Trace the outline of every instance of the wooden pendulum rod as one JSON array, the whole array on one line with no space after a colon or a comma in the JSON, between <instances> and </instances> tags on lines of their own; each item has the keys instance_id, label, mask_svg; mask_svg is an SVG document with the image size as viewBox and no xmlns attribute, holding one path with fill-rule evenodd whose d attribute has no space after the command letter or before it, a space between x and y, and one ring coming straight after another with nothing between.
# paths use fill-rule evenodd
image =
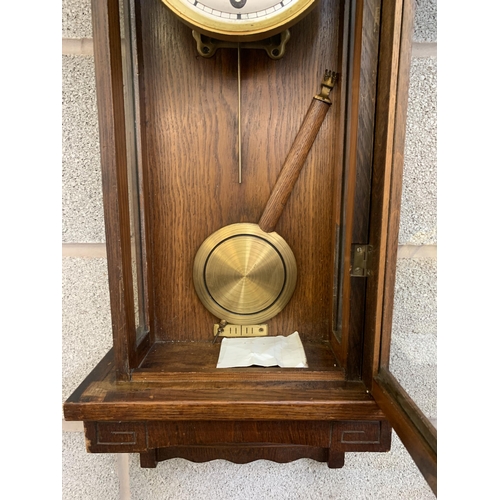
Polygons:
<instances>
[{"instance_id":1,"label":"wooden pendulum rod","mask_svg":"<svg viewBox=\"0 0 500 500\"><path fill-rule=\"evenodd\" d=\"M330 92L333 88L337 79L337 74L330 71L326 71L323 79L321 92L313 98L309 108L290 150L286 158L276 183L272 191L258 225L264 232L268 233L273 231L289 198L307 157L309 151L313 144L329 108L331 104L329 97Z\"/></svg>"}]
</instances>

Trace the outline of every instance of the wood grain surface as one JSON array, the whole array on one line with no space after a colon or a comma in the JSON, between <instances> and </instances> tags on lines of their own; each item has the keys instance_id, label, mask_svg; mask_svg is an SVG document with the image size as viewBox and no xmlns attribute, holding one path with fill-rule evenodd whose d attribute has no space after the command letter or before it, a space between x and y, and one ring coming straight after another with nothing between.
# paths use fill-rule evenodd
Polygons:
<instances>
[{"instance_id":1,"label":"wood grain surface","mask_svg":"<svg viewBox=\"0 0 500 500\"><path fill-rule=\"evenodd\" d=\"M141 454L141 467L155 467L159 461L177 457L185 458L195 462L202 462L217 459L226 459L236 463L247 463L260 458L280 462L287 462L301 458L310 458L328 462L328 466L337 468L344 466L344 452L369 451L375 452L388 451L390 444L390 427L386 421L294 421L290 420L274 421L231 421L217 422L200 420L168 422L163 421L123 422L103 422L95 421L85 422L85 434L88 451L96 453L137 452Z\"/></svg>"},{"instance_id":2,"label":"wood grain surface","mask_svg":"<svg viewBox=\"0 0 500 500\"><path fill-rule=\"evenodd\" d=\"M343 380L345 376L344 372L336 360L327 342L303 343L308 364L308 368L293 369L293 368L282 369L276 366L271 368L257 367L230 369L216 369L220 348L220 343L188 342L157 342L145 358L140 367L133 372L132 381L206 381L210 380L216 382L253 380L268 381Z\"/></svg>"},{"instance_id":3,"label":"wood grain surface","mask_svg":"<svg viewBox=\"0 0 500 500\"><path fill-rule=\"evenodd\" d=\"M238 222L258 222L285 159L326 68L339 72L338 0L324 0L320 6L293 28L285 57L279 61L271 60L262 50L242 50L241 63L242 183L238 185L237 130L238 126L237 77L237 53L235 49L219 49L211 60L198 56L190 30L180 22L159 1L143 0L139 4L141 64L139 79L143 104L142 117L144 133L143 152L147 196L146 207L149 231L147 247L152 283L152 326L158 340L211 340L212 326L218 319L205 310L194 290L192 275L194 256L204 239L223 226ZM333 255L331 250L333 237L332 186L337 165L335 143L336 132L341 116L332 111L327 116L276 229L291 247L297 261L299 276L295 293L285 310L268 322L271 335L291 333L297 329L307 339L326 339L331 329Z\"/></svg>"},{"instance_id":4,"label":"wood grain surface","mask_svg":"<svg viewBox=\"0 0 500 500\"><path fill-rule=\"evenodd\" d=\"M362 382L347 382L343 380L311 380L296 378L269 380L236 376L232 379L221 373L221 380L182 377L159 381L117 381L111 350L63 406L65 420L102 421L203 420L219 420L223 421L242 420L374 420L383 419L383 415ZM232 369L233 373L239 373L239 369Z\"/></svg>"},{"instance_id":5,"label":"wood grain surface","mask_svg":"<svg viewBox=\"0 0 500 500\"><path fill-rule=\"evenodd\" d=\"M127 196L128 188L124 105L123 96L122 60L119 42L120 38L118 10L118 5L115 1L97 2L93 1L94 56L97 67L102 69L96 73L97 96L100 143L106 147L101 147L104 216L106 221L105 228L107 247L108 278L110 286L115 292L109 296L117 367L121 377L127 378L130 369L135 365L133 345L135 341L135 329L131 258L130 223Z\"/></svg>"}]
</instances>

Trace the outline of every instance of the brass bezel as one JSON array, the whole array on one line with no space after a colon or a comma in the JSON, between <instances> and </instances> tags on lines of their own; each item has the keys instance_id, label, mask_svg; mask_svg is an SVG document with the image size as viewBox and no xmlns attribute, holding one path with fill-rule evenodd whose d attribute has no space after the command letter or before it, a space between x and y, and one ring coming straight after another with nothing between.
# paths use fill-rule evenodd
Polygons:
<instances>
[{"instance_id":1,"label":"brass bezel","mask_svg":"<svg viewBox=\"0 0 500 500\"><path fill-rule=\"evenodd\" d=\"M189 6L181 0L161 0L178 18L193 29L209 36L222 40L243 42L248 41L256 41L280 33L300 20L315 7L319 0L300 0L289 6L285 6L274 16L270 18L260 18L245 20L223 19L211 18L198 9Z\"/></svg>"}]
</instances>

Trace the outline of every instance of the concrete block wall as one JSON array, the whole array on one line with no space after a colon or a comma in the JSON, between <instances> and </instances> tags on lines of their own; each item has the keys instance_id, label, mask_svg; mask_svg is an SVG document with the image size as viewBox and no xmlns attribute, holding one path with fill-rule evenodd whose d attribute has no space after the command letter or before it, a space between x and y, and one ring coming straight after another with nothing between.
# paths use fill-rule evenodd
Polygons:
<instances>
[{"instance_id":1,"label":"concrete block wall","mask_svg":"<svg viewBox=\"0 0 500 500\"><path fill-rule=\"evenodd\" d=\"M329 470L326 465L304 459L285 465L261 460L243 466L220 460L198 465L179 458L163 462L154 470L140 469L138 456L125 454L113 455L86 454L82 423L62 421L63 469L62 497L66 500L136 500L185 499L194 500L313 499L430 499L434 496L395 433L390 453L346 453L346 466L339 470ZM91 33L90 0L62 0L62 127L63 131L62 200L63 319L62 324L62 402L66 399L111 346L112 342L106 263L96 102ZM436 345L437 341L436 282L437 265L436 168L437 0L416 0L416 10L405 158L403 196L396 287L391 368L406 389L433 422L437 423Z\"/></svg>"}]
</instances>

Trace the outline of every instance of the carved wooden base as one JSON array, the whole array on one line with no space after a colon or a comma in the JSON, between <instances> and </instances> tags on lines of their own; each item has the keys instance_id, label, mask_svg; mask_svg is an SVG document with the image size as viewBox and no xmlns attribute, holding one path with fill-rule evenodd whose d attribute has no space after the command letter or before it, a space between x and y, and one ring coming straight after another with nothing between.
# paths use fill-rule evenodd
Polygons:
<instances>
[{"instance_id":1,"label":"carved wooden base","mask_svg":"<svg viewBox=\"0 0 500 500\"><path fill-rule=\"evenodd\" d=\"M245 445L182 446L154 449L140 454L141 467L154 468L158 462L172 458L183 458L197 463L220 459L227 460L234 463L243 464L262 459L280 463L286 463L303 458L309 458L321 462L327 462L330 468L341 468L344 464L344 453L330 453L327 448L314 447L295 445L277 445L265 443L256 443Z\"/></svg>"},{"instance_id":2,"label":"carved wooden base","mask_svg":"<svg viewBox=\"0 0 500 500\"><path fill-rule=\"evenodd\" d=\"M247 463L261 459L269 460L280 463L286 463L302 458L308 458L321 462L326 462L330 468L343 468L345 452L380 451L390 451L391 429L387 421L257 421L217 422L209 421L163 422L153 421L151 422L85 422L85 433L87 440L87 451L94 453L140 453L141 467L154 468L158 462L172 458L182 458L195 462L204 462L217 459L223 459L236 463Z\"/></svg>"}]
</instances>

